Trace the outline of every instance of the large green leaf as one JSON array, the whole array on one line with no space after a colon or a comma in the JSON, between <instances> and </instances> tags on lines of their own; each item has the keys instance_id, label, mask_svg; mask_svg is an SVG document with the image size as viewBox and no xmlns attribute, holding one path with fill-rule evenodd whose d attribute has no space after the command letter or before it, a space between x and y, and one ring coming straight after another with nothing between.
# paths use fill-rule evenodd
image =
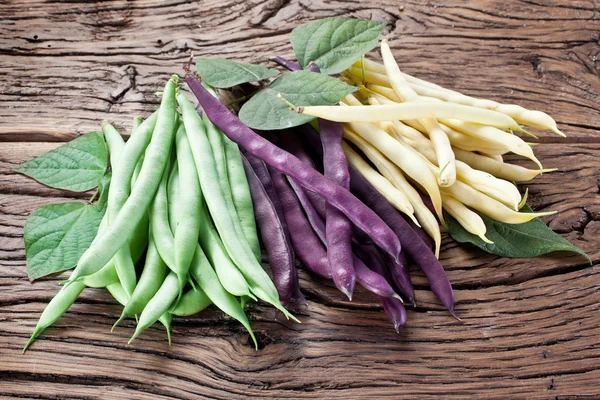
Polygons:
<instances>
[{"instance_id":1,"label":"large green leaf","mask_svg":"<svg viewBox=\"0 0 600 400\"><path fill-rule=\"evenodd\" d=\"M562 237L555 233L538 218L522 224L507 224L492 219L478 212L487 227L486 237L494 243L490 244L483 242L479 237L468 232L449 214L444 214L449 234L459 243L471 243L489 253L505 257L520 258L528 258L559 251L571 252L579 254L591 261L589 256ZM526 204L522 210L526 212L533 212Z\"/></svg>"},{"instance_id":2,"label":"large green leaf","mask_svg":"<svg viewBox=\"0 0 600 400\"><path fill-rule=\"evenodd\" d=\"M79 202L64 203L45 205L38 208L27 218L24 230L24 236L27 261L27 271L30 279L33 280L57 272L66 270L74 267L85 250L89 247L97 232L103 213L92 205Z\"/></svg>"},{"instance_id":3,"label":"large green leaf","mask_svg":"<svg viewBox=\"0 0 600 400\"><path fill-rule=\"evenodd\" d=\"M385 26L385 22L363 20L348 18L327 18L304 24L294 29L291 34L291 42L298 61L303 68L307 67L310 62L314 62L324 74L333 74L338 73L346 69L361 56L375 47Z\"/></svg>"},{"instance_id":4,"label":"large green leaf","mask_svg":"<svg viewBox=\"0 0 600 400\"><path fill-rule=\"evenodd\" d=\"M296 105L308 106L321 105L334 105L358 88L350 86L339 80L326 75L307 71L297 71L285 74L273 81L270 87L259 92L243 105L239 113L240 119L251 128L263 130L276 130L301 125L313 119L315 117L300 114L292 110L276 96L280 94L288 101Z\"/></svg>"},{"instance_id":5,"label":"large green leaf","mask_svg":"<svg viewBox=\"0 0 600 400\"><path fill-rule=\"evenodd\" d=\"M107 152L102 132L90 132L21 165L13 170L25 174L50 187L78 192L87 191L97 186L107 167Z\"/></svg>"},{"instance_id":6,"label":"large green leaf","mask_svg":"<svg viewBox=\"0 0 600 400\"><path fill-rule=\"evenodd\" d=\"M196 64L197 70L203 81L214 87L221 88L228 88L242 83L258 81L278 75L279 71L273 69L269 69L264 66L240 63L220 58L216 59L200 58Z\"/></svg>"}]
</instances>

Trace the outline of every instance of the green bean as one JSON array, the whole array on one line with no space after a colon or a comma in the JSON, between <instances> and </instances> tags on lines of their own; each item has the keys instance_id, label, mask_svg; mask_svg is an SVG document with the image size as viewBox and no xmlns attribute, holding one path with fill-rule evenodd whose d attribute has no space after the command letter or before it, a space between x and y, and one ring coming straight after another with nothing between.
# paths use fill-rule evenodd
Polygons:
<instances>
[{"instance_id":1,"label":"green bean","mask_svg":"<svg viewBox=\"0 0 600 400\"><path fill-rule=\"evenodd\" d=\"M82 277L81 281L86 287L99 288L103 288L114 283L119 282L119 278L115 266L113 259L111 261L98 271L96 273Z\"/></svg>"},{"instance_id":2,"label":"green bean","mask_svg":"<svg viewBox=\"0 0 600 400\"><path fill-rule=\"evenodd\" d=\"M253 205L250 190L241 157L238 145L225 136L222 132L219 132L223 138L227 163L227 171L232 194L233 201L237 215L241 225L241 229L248 242L253 253L259 262L261 261L261 253L256 224Z\"/></svg>"},{"instance_id":3,"label":"green bean","mask_svg":"<svg viewBox=\"0 0 600 400\"><path fill-rule=\"evenodd\" d=\"M174 247L176 272L179 282L179 289L178 298L180 298L187 280L189 268L197 245L201 219L200 206L203 201L203 195L201 189L197 171L189 142L186 135L185 126L181 124L176 135L177 165L180 173L178 182L179 190L178 203L186 209L185 218L178 219L174 235Z\"/></svg>"},{"instance_id":4,"label":"green bean","mask_svg":"<svg viewBox=\"0 0 600 400\"><path fill-rule=\"evenodd\" d=\"M149 226L147 214L136 227L129 239L129 246L132 258L134 264L137 263L143 254L147 246L148 240L148 228ZM111 259L105 266L95 273L82 277L81 280L87 287L101 288L118 281L118 276L115 268L114 259ZM101 226L98 231L98 236L107 228ZM103 218L103 222L108 218Z\"/></svg>"},{"instance_id":5,"label":"green bean","mask_svg":"<svg viewBox=\"0 0 600 400\"><path fill-rule=\"evenodd\" d=\"M176 272L174 250L174 238L172 230L169 223L167 190L167 186L169 174L169 170L165 168L159 186L150 207L150 222L152 237L160 255L171 271Z\"/></svg>"},{"instance_id":6,"label":"green bean","mask_svg":"<svg viewBox=\"0 0 600 400\"><path fill-rule=\"evenodd\" d=\"M228 161L226 157L224 139L224 135L204 114L202 120L204 124L206 134L212 154L220 187L226 206L239 237L241 241L250 243L243 229L240 216L235 205L232 186L229 177ZM255 249L251 248L256 257Z\"/></svg>"},{"instance_id":7,"label":"green bean","mask_svg":"<svg viewBox=\"0 0 600 400\"><path fill-rule=\"evenodd\" d=\"M139 313L143 311L146 305L157 292L161 286L167 274L167 266L161 258L152 239L149 239L148 248L145 262L141 277L132 295L124 308L120 317L113 326L113 330L123 319Z\"/></svg>"},{"instance_id":8,"label":"green bean","mask_svg":"<svg viewBox=\"0 0 600 400\"><path fill-rule=\"evenodd\" d=\"M132 129L132 133L142 124L143 120L141 116L135 116L133 119Z\"/></svg>"},{"instance_id":9,"label":"green bean","mask_svg":"<svg viewBox=\"0 0 600 400\"><path fill-rule=\"evenodd\" d=\"M248 296L256 300L256 298L250 294L250 290L246 281L227 253L219 236L212 222L204 201L199 208L201 212L200 221L199 240L202 248L214 269L222 285L227 291L235 296Z\"/></svg>"},{"instance_id":10,"label":"green bean","mask_svg":"<svg viewBox=\"0 0 600 400\"><path fill-rule=\"evenodd\" d=\"M86 250L80 259L77 267L71 276L69 281L73 281L83 276L96 272L110 260L127 240L145 213L160 182L162 173L166 166L175 133L174 129L176 113L175 94L177 77L173 77L166 85L156 121L156 127L146 151L145 161L142 166L136 185L120 210L114 224L110 224L106 232L99 238L97 242ZM143 126L147 123L150 129L152 117L143 123L125 147L123 155L123 162L130 162L126 156L130 143L142 136ZM132 172L140 157L141 151L133 162ZM130 182L133 171L127 178Z\"/></svg>"},{"instance_id":11,"label":"green bean","mask_svg":"<svg viewBox=\"0 0 600 400\"><path fill-rule=\"evenodd\" d=\"M108 148L111 167L114 170L122 153L125 143L121 135L112 124L107 121L102 121L102 131Z\"/></svg>"},{"instance_id":12,"label":"green bean","mask_svg":"<svg viewBox=\"0 0 600 400\"><path fill-rule=\"evenodd\" d=\"M129 300L129 297L119 282L114 284L110 285L106 288L111 294L121 305L125 306ZM165 327L169 344L171 344L171 326L172 316L169 312L165 312L158 319L163 325Z\"/></svg>"},{"instance_id":13,"label":"green bean","mask_svg":"<svg viewBox=\"0 0 600 400\"><path fill-rule=\"evenodd\" d=\"M178 167L176 161L171 168L168 179L167 188L168 214L168 219L171 230L174 234L177 224L180 218L181 210L177 200L179 196L179 182Z\"/></svg>"},{"instance_id":14,"label":"green bean","mask_svg":"<svg viewBox=\"0 0 600 400\"><path fill-rule=\"evenodd\" d=\"M23 352L25 352L35 340L42 331L57 321L75 301L85 288L84 283L76 282L67 286L63 286L60 291L59 291L45 308L40 317L32 335L24 347Z\"/></svg>"},{"instance_id":15,"label":"green bean","mask_svg":"<svg viewBox=\"0 0 600 400\"><path fill-rule=\"evenodd\" d=\"M170 229L174 233L182 212L182 208L179 203L179 178L177 162L175 162L170 171L167 185L168 213L168 217ZM195 291L196 288L193 280L187 273L187 280Z\"/></svg>"},{"instance_id":16,"label":"green bean","mask_svg":"<svg viewBox=\"0 0 600 400\"><path fill-rule=\"evenodd\" d=\"M282 311L286 317L296 319L280 304L277 291L269 277L253 255L246 240L242 236L241 232L236 229L235 218L232 218L219 183L212 151L208 141L204 124L193 106L186 97L180 94L177 98L180 106L184 122L198 171L201 185L212 217L226 249L232 259L247 280L253 293L258 297Z\"/></svg>"},{"instance_id":17,"label":"green bean","mask_svg":"<svg viewBox=\"0 0 600 400\"><path fill-rule=\"evenodd\" d=\"M102 130L108 146L113 177L119 176L120 172L119 161L121 157L125 144L121 135L110 122L104 121L102 124ZM123 245L117 254L111 261L116 268L116 272L128 293L132 292L135 285L135 271L128 246ZM115 196L113 193L120 191L129 191L127 187L119 188L112 181L109 190L109 198L107 211L105 215L108 216L108 223L112 222L112 216L118 214L118 206L115 202ZM91 281L106 283L105 279L99 279L96 277Z\"/></svg>"},{"instance_id":18,"label":"green bean","mask_svg":"<svg viewBox=\"0 0 600 400\"><path fill-rule=\"evenodd\" d=\"M222 192L228 208L236 228L237 232L242 234L249 245L255 257L260 263L260 249L256 229L253 210L248 187L237 145L230 140L204 115L203 120L214 159L218 177ZM239 183L243 181L245 184L245 188ZM248 208L248 201L250 201L250 207ZM248 211L250 214L243 214Z\"/></svg>"},{"instance_id":19,"label":"green bean","mask_svg":"<svg viewBox=\"0 0 600 400\"><path fill-rule=\"evenodd\" d=\"M102 127L111 155L112 177L109 191L107 212L108 216L109 225L114 222L122 206L126 200L131 190L131 177L135 169L137 162L133 163L130 176L128 168L131 164L122 156L125 146L121 135L111 124L105 121ZM127 293L131 296L136 284L136 280L135 267L133 263L130 250L128 245L124 244L118 251L113 259L119 279Z\"/></svg>"},{"instance_id":20,"label":"green bean","mask_svg":"<svg viewBox=\"0 0 600 400\"><path fill-rule=\"evenodd\" d=\"M212 150L212 154L214 158L216 170L220 185L226 201L230 199L233 201L229 181L227 166L227 162L225 154L224 141L223 135L213 123L204 114L202 119L206 128L206 134Z\"/></svg>"},{"instance_id":21,"label":"green bean","mask_svg":"<svg viewBox=\"0 0 600 400\"><path fill-rule=\"evenodd\" d=\"M191 275L195 278L201 288L212 302L220 309L227 314L239 321L248 331L257 348L257 342L248 320L242 308L234 296L226 291L221 284L214 270L200 246L198 244L190 270Z\"/></svg>"},{"instance_id":22,"label":"green bean","mask_svg":"<svg viewBox=\"0 0 600 400\"><path fill-rule=\"evenodd\" d=\"M183 294L181 298L176 307L172 310L172 314L180 317L189 316L198 313L206 308L212 304L210 300L203 290L199 288L194 289L196 290L190 290Z\"/></svg>"},{"instance_id":23,"label":"green bean","mask_svg":"<svg viewBox=\"0 0 600 400\"><path fill-rule=\"evenodd\" d=\"M135 332L129 341L130 343L141 333L155 322L168 311L177 297L179 283L176 273L170 272L166 277L158 290L144 307L139 319Z\"/></svg>"}]
</instances>

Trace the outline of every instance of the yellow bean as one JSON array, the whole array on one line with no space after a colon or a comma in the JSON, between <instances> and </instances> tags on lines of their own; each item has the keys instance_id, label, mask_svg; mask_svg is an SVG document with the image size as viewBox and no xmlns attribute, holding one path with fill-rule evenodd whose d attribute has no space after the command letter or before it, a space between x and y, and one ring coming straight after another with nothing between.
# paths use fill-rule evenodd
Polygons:
<instances>
[{"instance_id":1,"label":"yellow bean","mask_svg":"<svg viewBox=\"0 0 600 400\"><path fill-rule=\"evenodd\" d=\"M406 195L393 186L391 182L374 169L357 153L346 143L343 143L343 149L350 165L357 169L375 188L378 191L399 211L407 215L416 222L414 215L414 210L411 204L406 197Z\"/></svg>"},{"instance_id":2,"label":"yellow bean","mask_svg":"<svg viewBox=\"0 0 600 400\"><path fill-rule=\"evenodd\" d=\"M403 171L412 179L422 185L424 189L430 197L440 221L443 221L440 194L435 175L429 165L430 163L420 154L404 143L397 141L384 131L372 124L360 123L352 123L348 126L364 139L369 142ZM351 109L356 107L345 107Z\"/></svg>"},{"instance_id":3,"label":"yellow bean","mask_svg":"<svg viewBox=\"0 0 600 400\"><path fill-rule=\"evenodd\" d=\"M456 179L456 170L454 154L451 149L451 145L448 137L441 127L436 119L431 117L419 119L419 120L429 136L434 148L440 168L440 172L438 176L438 184L443 187L452 185ZM383 40L381 44L381 52L386 72L393 89L400 99L405 102L418 101L418 96L404 78L386 40Z\"/></svg>"},{"instance_id":4,"label":"yellow bean","mask_svg":"<svg viewBox=\"0 0 600 400\"><path fill-rule=\"evenodd\" d=\"M503 147L516 154L526 157L533 161L542 169L544 168L535 156L531 147L519 137L493 127L469 123L457 120L448 119L450 120L440 120L443 124L458 131L466 134Z\"/></svg>"},{"instance_id":5,"label":"yellow bean","mask_svg":"<svg viewBox=\"0 0 600 400\"><path fill-rule=\"evenodd\" d=\"M476 190L470 186L458 180L453 186L444 189L444 191L466 205L481 212L489 217L498 221L510 224L519 224L527 222L537 217L555 214L555 212L527 213L522 213L514 211L496 200Z\"/></svg>"},{"instance_id":6,"label":"yellow bean","mask_svg":"<svg viewBox=\"0 0 600 400\"><path fill-rule=\"evenodd\" d=\"M405 79L410 83L412 88L419 96L423 96L437 98L441 100L493 110L503 113L511 117L519 123L539 129L547 129L552 131L561 136L566 137L557 127L556 121L546 113L534 110L529 110L517 105L504 104L489 100L470 97L456 91L450 90L429 82L404 74ZM386 86L390 86L389 81L384 78L385 67L382 65L373 61L365 59L365 78L361 80L366 81L380 85ZM362 65L360 59L348 70L351 75L362 77Z\"/></svg>"},{"instance_id":7,"label":"yellow bean","mask_svg":"<svg viewBox=\"0 0 600 400\"><path fill-rule=\"evenodd\" d=\"M416 119L429 117L458 119L466 121L495 126L500 128L517 130L521 129L512 118L500 113L488 110L467 106L443 102L438 103L428 102L412 102L396 104L386 104L378 106L358 106L350 108L331 106L301 106L296 108L296 112L338 122L376 122L382 120L399 120Z\"/></svg>"},{"instance_id":8,"label":"yellow bean","mask_svg":"<svg viewBox=\"0 0 600 400\"><path fill-rule=\"evenodd\" d=\"M532 179L543 172L547 173L558 170L556 168L540 170L539 169L533 170L522 167L517 165L501 162L489 157L460 149L453 148L457 160L461 160L475 169L487 172L499 178L517 182L524 182Z\"/></svg>"},{"instance_id":9,"label":"yellow bean","mask_svg":"<svg viewBox=\"0 0 600 400\"><path fill-rule=\"evenodd\" d=\"M480 216L453 197L442 191L442 198L444 209L453 217L469 232L481 238L485 243L494 244L485 236L487 229L484 222Z\"/></svg>"},{"instance_id":10,"label":"yellow bean","mask_svg":"<svg viewBox=\"0 0 600 400\"><path fill-rule=\"evenodd\" d=\"M356 145L373 163L382 175L392 183L396 188L404 193L413 207L415 216L418 222L414 221L417 225L422 226L425 231L434 239L436 257L439 256L439 252L441 244L441 235L438 222L436 218L423 202L421 197L411 184L406 179L400 169L371 144L358 135L354 132L348 129L345 133L346 138Z\"/></svg>"}]
</instances>

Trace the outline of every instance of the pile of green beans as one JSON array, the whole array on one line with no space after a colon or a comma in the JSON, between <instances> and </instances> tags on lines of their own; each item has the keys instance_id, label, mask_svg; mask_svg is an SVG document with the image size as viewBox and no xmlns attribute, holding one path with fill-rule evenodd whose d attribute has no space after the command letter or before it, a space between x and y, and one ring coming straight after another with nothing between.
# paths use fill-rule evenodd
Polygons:
<instances>
[{"instance_id":1,"label":"pile of green beans","mask_svg":"<svg viewBox=\"0 0 600 400\"><path fill-rule=\"evenodd\" d=\"M282 306L275 286L260 264L261 255L250 191L238 147L206 118L202 118L182 93L178 93L178 77L174 76L165 84L159 109L144 121L136 116L130 138L127 142L113 125L105 121L102 127L110 157L112 180L108 190L108 206L95 239L82 256L70 277L44 310L24 350L28 348L44 329L56 322L76 300L86 287L106 288L124 308L113 329L124 319L135 317L138 323L130 342L146 329L158 321L166 328L169 342L172 316L188 316L198 313L213 304L246 327L256 346L256 341L244 309L246 301L260 299L273 305L289 318L296 319Z\"/></svg>"}]
</instances>

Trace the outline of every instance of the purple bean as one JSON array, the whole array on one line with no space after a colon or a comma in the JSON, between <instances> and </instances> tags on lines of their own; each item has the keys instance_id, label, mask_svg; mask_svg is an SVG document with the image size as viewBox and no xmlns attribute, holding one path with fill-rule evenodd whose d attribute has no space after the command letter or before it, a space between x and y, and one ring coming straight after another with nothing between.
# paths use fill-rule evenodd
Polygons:
<instances>
[{"instance_id":1,"label":"purple bean","mask_svg":"<svg viewBox=\"0 0 600 400\"><path fill-rule=\"evenodd\" d=\"M385 278L381 275L369 269L358 257L354 256L353 261L354 268L356 275L356 281L366 289L378 295L378 296L400 298Z\"/></svg>"},{"instance_id":2,"label":"purple bean","mask_svg":"<svg viewBox=\"0 0 600 400\"><path fill-rule=\"evenodd\" d=\"M389 268L391 278L395 286L399 291L402 294L406 297L406 300L414 306L416 305L414 290L411 280L408 268L408 263L405 255L402 252L400 256L398 262L391 260Z\"/></svg>"},{"instance_id":3,"label":"purple bean","mask_svg":"<svg viewBox=\"0 0 600 400\"><path fill-rule=\"evenodd\" d=\"M419 236L413 233L409 226L401 216L377 190L355 169L350 166L350 188L368 206L382 218L392 229L404 245L404 250L409 257L417 263L428 279L432 291L440 301L450 312L454 317L458 319L454 311L454 296L452 287L443 268L429 247L421 240ZM306 129L303 136L318 153L321 146L319 135Z\"/></svg>"},{"instance_id":4,"label":"purple bean","mask_svg":"<svg viewBox=\"0 0 600 400\"><path fill-rule=\"evenodd\" d=\"M308 70L311 72L319 73L321 72L320 69L317 64L313 63L310 63L308 67Z\"/></svg>"},{"instance_id":5,"label":"purple bean","mask_svg":"<svg viewBox=\"0 0 600 400\"><path fill-rule=\"evenodd\" d=\"M353 255L353 265L356 275L356 280L366 289L378 295L387 297L394 296L398 296L385 278L379 274L365 267L361 260L357 257ZM311 218L304 216L304 221L308 222L309 226L320 240L321 246L327 246L326 235L326 229L324 221L319 217L314 208L303 192L302 188L297 186L296 191L291 193L298 196L296 200L303 208L307 215L311 215ZM356 268L357 263L361 264L359 269ZM332 278L331 271L328 277ZM309 223L310 218L314 224Z\"/></svg>"},{"instance_id":6,"label":"purple bean","mask_svg":"<svg viewBox=\"0 0 600 400\"><path fill-rule=\"evenodd\" d=\"M321 241L327 247L326 234L326 227L325 222L319 214L313 204L308 197L307 194L301 186L292 178L287 177L288 181L304 211L310 225Z\"/></svg>"},{"instance_id":7,"label":"purple bean","mask_svg":"<svg viewBox=\"0 0 600 400\"><path fill-rule=\"evenodd\" d=\"M390 320L392 322L397 333L399 333L399 327L405 325L407 318L406 310L402 302L396 298L379 296L383 304L384 311ZM371 245L359 245L358 247L361 259L369 268L383 276L385 276L389 280L385 262L379 253L376 247Z\"/></svg>"},{"instance_id":8,"label":"purple bean","mask_svg":"<svg viewBox=\"0 0 600 400\"><path fill-rule=\"evenodd\" d=\"M261 160L253 156L246 151L242 151L242 153L249 163L262 184L274 207L283 226L288 243L291 243L289 236L289 231L283 215L281 203L278 195L273 184L272 178L265 163Z\"/></svg>"},{"instance_id":9,"label":"purple bean","mask_svg":"<svg viewBox=\"0 0 600 400\"><path fill-rule=\"evenodd\" d=\"M331 274L328 268L326 250L313 230L305 216L294 192L288 184L284 175L273 167L269 167L273 183L281 202L283 213L288 226L293 247L298 257L302 263L308 270L321 277L326 278L331 278Z\"/></svg>"},{"instance_id":10,"label":"purple bean","mask_svg":"<svg viewBox=\"0 0 600 400\"><path fill-rule=\"evenodd\" d=\"M345 215L327 203L326 208L326 234L329 264L336 287L351 299L355 286L356 276L353 265L353 257L351 241L352 237L352 225ZM324 174L345 189L349 189L349 181L348 162L342 147L343 129L340 123L319 119L319 123L324 155Z\"/></svg>"},{"instance_id":11,"label":"purple bean","mask_svg":"<svg viewBox=\"0 0 600 400\"><path fill-rule=\"evenodd\" d=\"M401 214L402 218L403 218L415 234L419 236L420 238L428 247L429 248L433 250L434 248L434 242L432 238L422 229L417 226L409 217L402 213Z\"/></svg>"},{"instance_id":12,"label":"purple bean","mask_svg":"<svg viewBox=\"0 0 600 400\"><path fill-rule=\"evenodd\" d=\"M383 297L381 298L383 305L384 311L394 326L395 331L399 334L399 327L406 325L407 315L406 310L402 302L396 298L390 297Z\"/></svg>"},{"instance_id":13,"label":"purple bean","mask_svg":"<svg viewBox=\"0 0 600 400\"><path fill-rule=\"evenodd\" d=\"M272 59L272 61L286 68L291 71L301 70L301 66L298 64L290 61L282 57L278 56L277 56Z\"/></svg>"},{"instance_id":14,"label":"purple bean","mask_svg":"<svg viewBox=\"0 0 600 400\"><path fill-rule=\"evenodd\" d=\"M389 282L393 282L396 288L405 300L414 305L415 304L414 295L414 290L407 267L406 258L402 252L400 258L401 259L400 263L392 263L388 266L386 262L375 246L368 244L362 244L358 246L360 257L370 269L383 275Z\"/></svg>"},{"instance_id":15,"label":"purple bean","mask_svg":"<svg viewBox=\"0 0 600 400\"><path fill-rule=\"evenodd\" d=\"M264 188L271 202L274 207L284 232L286 242L289 249L293 248L288 227L282 210L281 202L273 184L271 176L265 163L261 160L242 150L242 153L254 171ZM305 303L306 301L300 290L296 268L294 267L293 289L292 300L296 302Z\"/></svg>"},{"instance_id":16,"label":"purple bean","mask_svg":"<svg viewBox=\"0 0 600 400\"><path fill-rule=\"evenodd\" d=\"M288 130L280 136L280 146L291 154L295 156L313 169L316 169L314 162L311 157L307 152L302 143L294 131ZM322 197L315 193L310 191L305 191L306 195L310 200L320 217L324 219L326 218L326 202Z\"/></svg>"},{"instance_id":17,"label":"purple bean","mask_svg":"<svg viewBox=\"0 0 600 400\"><path fill-rule=\"evenodd\" d=\"M295 260L293 251L287 242L285 232L276 210L259 178L255 173L247 159L242 154L242 160L248 181L255 212L255 218L260 231L263 244L267 252L273 276L274 283L278 291L280 300L283 305L287 305L294 294L294 285L298 286L295 268Z\"/></svg>"},{"instance_id":18,"label":"purple bean","mask_svg":"<svg viewBox=\"0 0 600 400\"><path fill-rule=\"evenodd\" d=\"M326 201L340 210L358 227L370 235L376 244L394 259L398 259L401 249L400 240L379 216L348 191L313 169L307 166L296 157L279 148L254 132L240 121L231 111L208 92L196 77L189 74L186 78L186 82L201 104L208 118L232 140L252 154L283 173L297 180L305 189L320 194Z\"/></svg>"}]
</instances>

